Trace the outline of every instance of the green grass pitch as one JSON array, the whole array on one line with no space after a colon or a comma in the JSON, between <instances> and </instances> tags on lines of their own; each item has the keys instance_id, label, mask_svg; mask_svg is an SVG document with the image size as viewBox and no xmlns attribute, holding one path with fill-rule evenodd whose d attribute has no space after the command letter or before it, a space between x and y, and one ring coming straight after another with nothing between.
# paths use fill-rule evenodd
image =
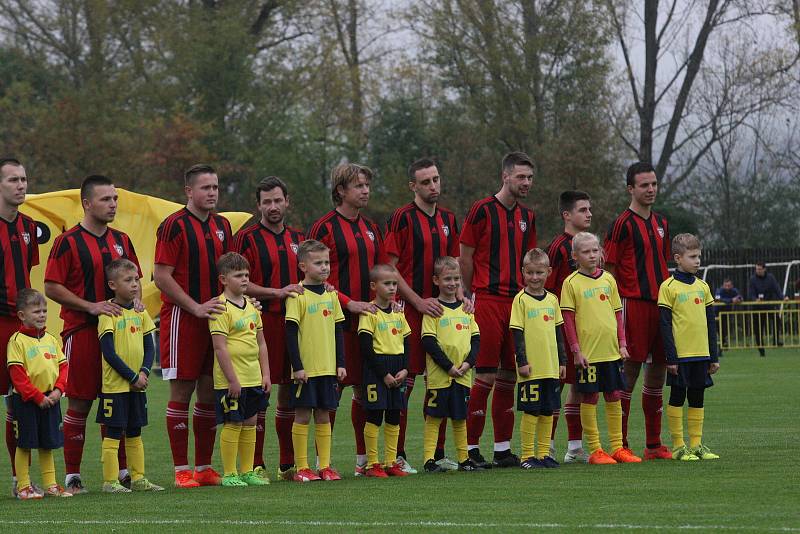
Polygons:
<instances>
[{"instance_id":1,"label":"green grass pitch","mask_svg":"<svg viewBox=\"0 0 800 534\"><path fill-rule=\"evenodd\" d=\"M354 445L349 417L350 393L346 392L334 434L334 463L345 477L342 482L301 484L275 481L263 488L201 488L181 491L171 488L161 494L101 495L100 444L98 426L90 422L83 464L85 482L92 492L72 499L19 502L10 498L10 471L5 449L0 456L0 477L3 495L0 499L0 532L107 531L189 531L218 532L243 529L356 531L527 530L575 531L579 529L614 531L800 531L800 494L797 462L799 421L797 394L793 392L800 363L798 350L768 350L768 358L759 358L755 351L727 352L706 401L705 442L722 457L719 461L684 464L667 460L615 466L564 466L559 469L527 472L517 469L415 476L388 480L357 479L352 476ZM167 384L155 379L149 392L150 424L143 432L149 479L169 487L172 481L171 458L164 424ZM419 388L414 394L407 449L412 464L421 467L422 426ZM634 398L630 425L632 442L639 454L643 444L643 424L638 395ZM271 475L276 470L277 445L272 421L274 406L269 408L266 450ZM562 458L567 431L562 421L558 430L558 454ZM482 450L491 451L491 423L487 421ZM63 456L56 453L58 479L63 479ZM33 479L40 479L34 454ZM665 420L663 439L670 443Z\"/></svg>"}]
</instances>

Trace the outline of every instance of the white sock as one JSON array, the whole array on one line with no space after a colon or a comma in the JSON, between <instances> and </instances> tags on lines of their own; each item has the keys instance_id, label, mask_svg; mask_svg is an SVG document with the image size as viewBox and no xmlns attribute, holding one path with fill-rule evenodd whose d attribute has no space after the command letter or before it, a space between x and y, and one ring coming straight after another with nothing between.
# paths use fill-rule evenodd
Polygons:
<instances>
[{"instance_id":1,"label":"white sock","mask_svg":"<svg viewBox=\"0 0 800 534\"><path fill-rule=\"evenodd\" d=\"M182 465L178 466L175 466L175 472L188 470L190 469L189 465Z\"/></svg>"},{"instance_id":2,"label":"white sock","mask_svg":"<svg viewBox=\"0 0 800 534\"><path fill-rule=\"evenodd\" d=\"M358 466L362 466L366 465L367 461L367 456L365 455L357 454L356 457L356 463Z\"/></svg>"},{"instance_id":3,"label":"white sock","mask_svg":"<svg viewBox=\"0 0 800 534\"><path fill-rule=\"evenodd\" d=\"M195 471L200 472L204 471L212 467L209 465L200 465L195 467Z\"/></svg>"},{"instance_id":4,"label":"white sock","mask_svg":"<svg viewBox=\"0 0 800 534\"><path fill-rule=\"evenodd\" d=\"M472 450L476 450L479 449L479 445L468 445L467 447L468 451Z\"/></svg>"},{"instance_id":5,"label":"white sock","mask_svg":"<svg viewBox=\"0 0 800 534\"><path fill-rule=\"evenodd\" d=\"M570 451L574 451L582 449L582 440L569 440L568 443L568 450Z\"/></svg>"},{"instance_id":6,"label":"white sock","mask_svg":"<svg viewBox=\"0 0 800 534\"><path fill-rule=\"evenodd\" d=\"M498 442L494 443L494 452L501 452L505 451L510 450L511 446L510 445L510 441L505 441L501 442Z\"/></svg>"},{"instance_id":7,"label":"white sock","mask_svg":"<svg viewBox=\"0 0 800 534\"><path fill-rule=\"evenodd\" d=\"M127 469L122 469L119 471L118 478L121 482L129 473L129 470Z\"/></svg>"}]
</instances>

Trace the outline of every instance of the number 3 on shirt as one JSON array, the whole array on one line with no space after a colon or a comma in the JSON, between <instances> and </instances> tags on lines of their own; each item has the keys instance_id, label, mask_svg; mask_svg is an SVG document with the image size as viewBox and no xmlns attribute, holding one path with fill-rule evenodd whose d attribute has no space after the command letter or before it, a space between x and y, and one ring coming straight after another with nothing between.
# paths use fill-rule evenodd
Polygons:
<instances>
[{"instance_id":1,"label":"number 3 on shirt","mask_svg":"<svg viewBox=\"0 0 800 534\"><path fill-rule=\"evenodd\" d=\"M373 403L378 401L378 397L377 386L376 384L369 384L367 387L367 401Z\"/></svg>"},{"instance_id":2,"label":"number 3 on shirt","mask_svg":"<svg viewBox=\"0 0 800 534\"><path fill-rule=\"evenodd\" d=\"M539 402L539 384L532 382L528 382L521 387L521 402Z\"/></svg>"},{"instance_id":3,"label":"number 3 on shirt","mask_svg":"<svg viewBox=\"0 0 800 534\"><path fill-rule=\"evenodd\" d=\"M594 365L590 365L585 369L578 369L579 373L579 383L583 384L588 383L595 383L597 378L596 375L596 368Z\"/></svg>"}]
</instances>

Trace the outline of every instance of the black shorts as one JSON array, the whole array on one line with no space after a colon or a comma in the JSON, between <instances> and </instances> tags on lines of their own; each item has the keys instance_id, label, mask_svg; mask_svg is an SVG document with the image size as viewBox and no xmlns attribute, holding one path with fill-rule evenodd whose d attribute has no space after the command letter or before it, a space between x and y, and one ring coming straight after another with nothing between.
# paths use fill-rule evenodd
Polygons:
<instances>
[{"instance_id":1,"label":"black shorts","mask_svg":"<svg viewBox=\"0 0 800 534\"><path fill-rule=\"evenodd\" d=\"M127 429L147 426L148 422L147 411L147 398L145 392L124 392L122 393L100 393L96 419L97 423L112 427Z\"/></svg>"},{"instance_id":2,"label":"black shorts","mask_svg":"<svg viewBox=\"0 0 800 534\"><path fill-rule=\"evenodd\" d=\"M407 406L405 393L406 389L405 380L398 388L391 388L387 387L382 377L377 377L365 361L362 384L364 389L365 409L370 410L404 410ZM395 375L403 369L402 362L402 356L388 355L376 355L387 373Z\"/></svg>"},{"instance_id":3,"label":"black shorts","mask_svg":"<svg viewBox=\"0 0 800 534\"><path fill-rule=\"evenodd\" d=\"M289 406L292 408L303 408L329 410L334 410L338 408L338 397L339 399L337 377L332 375L310 377L306 383L292 383L290 387L290 393Z\"/></svg>"},{"instance_id":4,"label":"black shorts","mask_svg":"<svg viewBox=\"0 0 800 534\"><path fill-rule=\"evenodd\" d=\"M626 389L626 384L622 368L622 360L615 360L617 361L602 362L591 364L585 369L581 368L576 368L576 383L577 391L581 393L595 393L602 392L609 393Z\"/></svg>"},{"instance_id":5,"label":"black shorts","mask_svg":"<svg viewBox=\"0 0 800 534\"><path fill-rule=\"evenodd\" d=\"M467 417L467 407L469 399L470 388L454 381L447 388L428 389L426 392L424 410L425 415L438 418L449 418L453 420L465 420Z\"/></svg>"},{"instance_id":6,"label":"black shorts","mask_svg":"<svg viewBox=\"0 0 800 534\"><path fill-rule=\"evenodd\" d=\"M517 410L534 415L552 415L554 411L559 409L561 405L560 393L561 391L559 379L546 378L544 379L536 379L518 383L517 387L518 391L517 406Z\"/></svg>"},{"instance_id":7,"label":"black shorts","mask_svg":"<svg viewBox=\"0 0 800 534\"><path fill-rule=\"evenodd\" d=\"M697 389L707 388L713 386L713 381L711 376L708 371L711 360L702 360L700 361L678 362L677 375L667 374L666 384L669 386Z\"/></svg>"},{"instance_id":8,"label":"black shorts","mask_svg":"<svg viewBox=\"0 0 800 534\"><path fill-rule=\"evenodd\" d=\"M227 389L215 389L216 402L215 407L217 424L222 424L225 422L235 422L239 423L251 418L268 407L268 397L261 386L254 386L250 387L242 387L238 399L229 398Z\"/></svg>"},{"instance_id":9,"label":"black shorts","mask_svg":"<svg viewBox=\"0 0 800 534\"><path fill-rule=\"evenodd\" d=\"M15 433L18 447L24 449L57 449L63 447L63 434L61 430L62 418L60 404L44 409L39 408L33 401L23 401L19 394L14 393L11 399L13 412Z\"/></svg>"}]
</instances>

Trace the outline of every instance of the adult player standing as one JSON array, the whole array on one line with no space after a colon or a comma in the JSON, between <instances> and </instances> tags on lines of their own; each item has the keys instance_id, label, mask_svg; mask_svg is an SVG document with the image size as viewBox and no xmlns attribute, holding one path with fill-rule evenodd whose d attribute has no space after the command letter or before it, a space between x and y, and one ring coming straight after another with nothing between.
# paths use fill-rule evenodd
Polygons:
<instances>
[{"instance_id":1,"label":"adult player standing","mask_svg":"<svg viewBox=\"0 0 800 534\"><path fill-rule=\"evenodd\" d=\"M512 336L509 329L510 316L513 298L522 288L521 264L527 250L536 247L535 213L518 202L527 196L534 177L534 165L529 156L521 152L511 152L504 157L502 163L502 187L496 194L480 200L473 205L465 220L460 239L461 247L459 262L461 266L462 284L466 298L475 295L475 317L481 332L480 350L477 358L475 381L470 393L467 423L469 457L480 466L512 467L519 464L519 458L511 452L510 441L513 433L516 366ZM494 459L492 464L487 463L479 451L479 441L484 428L488 396L494 387L492 414L494 430Z\"/></svg>"},{"instance_id":2,"label":"adult player standing","mask_svg":"<svg viewBox=\"0 0 800 534\"><path fill-rule=\"evenodd\" d=\"M646 440L644 459L672 459L671 450L661 443L662 391L665 382L666 360L659 324L658 293L660 284L669 276L667 262L670 252L670 239L667 219L651 210L658 192L658 180L652 165L647 162L636 162L627 169L626 176L627 189L631 197L630 206L611 224L604 242L606 269L615 276L622 299L625 331L630 358L623 363L627 388L622 397L623 419L623 447L629 449L627 436L631 397L643 364L647 363L644 369L644 381L642 389L642 406L645 420Z\"/></svg>"},{"instance_id":3,"label":"adult player standing","mask_svg":"<svg viewBox=\"0 0 800 534\"><path fill-rule=\"evenodd\" d=\"M214 213L219 195L219 181L215 168L200 163L185 171L186 206L166 218L158 228L153 276L156 286L161 290L162 304L160 315L160 353L163 379L170 381L170 396L166 411L166 423L175 469L175 486L184 488L221 484L221 477L211 466L216 430L215 400L212 375L214 353L207 320L226 309L217 296L221 293L216 266L217 259L232 248L231 224L223 217ZM190 469L188 459L189 402L196 391L197 397L193 412L192 425L195 441L195 470Z\"/></svg>"},{"instance_id":4,"label":"adult player standing","mask_svg":"<svg viewBox=\"0 0 800 534\"><path fill-rule=\"evenodd\" d=\"M80 473L86 430L86 419L94 400L100 392L102 381L102 357L97 328L99 315L120 315L123 309L109 300L114 296L107 283L104 267L119 257L127 258L137 265L141 278L141 269L132 243L127 234L107 226L115 219L118 197L113 181L103 175L93 175L86 178L81 185L80 196L85 215L77 225L63 233L54 241L44 274L44 285L46 296L61 305L60 316L63 320L62 340L70 368L65 394L68 398L68 409L63 419L64 453L66 472L65 488L74 495L86 492ZM130 480L126 467L124 448L119 446L120 480L126 487ZM134 306L141 309L141 302L137 299Z\"/></svg>"},{"instance_id":5,"label":"adult player standing","mask_svg":"<svg viewBox=\"0 0 800 534\"><path fill-rule=\"evenodd\" d=\"M293 293L300 294L305 290L299 283L302 274L298 268L297 251L305 236L299 231L285 225L286 212L289 206L288 188L279 177L270 176L260 182L256 190L257 208L260 213L260 220L237 233L234 239L234 248L247 259L250 265L250 279L247 291L248 296L261 300L262 306L262 320L269 357L269 366L272 383L278 385L275 427L279 445L279 477L291 481L294 475L294 460L292 440L292 427L294 420L294 409L289 407L291 368L286 347L285 326L285 301ZM265 412L259 412L257 420L257 437L254 463L257 471L264 468L263 451L265 424Z\"/></svg>"},{"instance_id":6,"label":"adult player standing","mask_svg":"<svg viewBox=\"0 0 800 534\"><path fill-rule=\"evenodd\" d=\"M406 399L410 397L417 375L423 374L426 366L425 353L421 341L422 315L442 316L443 308L437 299L438 289L433 283L433 268L437 259L444 256L459 257L459 232L455 215L438 204L441 188L441 181L438 169L434 161L425 157L412 163L408 168L409 188L414 194L414 200L393 212L387 221L386 250L392 264L396 266L401 275L398 286L399 292L405 303L404 312L411 329L409 340L409 373L406 383ZM404 448L407 419L407 410L402 410L400 422L400 436L398 440L398 459L406 472L416 472L407 461ZM444 459L442 448L447 421L442 421L435 460L440 461ZM453 461L453 469L458 467Z\"/></svg>"},{"instance_id":7,"label":"adult player standing","mask_svg":"<svg viewBox=\"0 0 800 534\"><path fill-rule=\"evenodd\" d=\"M9 392L10 384L7 366L7 347L9 339L17 331L21 324L16 314L16 294L21 289L30 287L30 269L39 263L39 254L36 225L31 218L19 212L19 206L24 204L28 183L25 167L15 158L1 158L0 163L0 263L3 267L2 276L0 280L0 395L6 396ZM16 484L15 459L16 443L10 395L6 399L6 412L5 441L11 460L12 478L12 492L16 497Z\"/></svg>"}]
</instances>

